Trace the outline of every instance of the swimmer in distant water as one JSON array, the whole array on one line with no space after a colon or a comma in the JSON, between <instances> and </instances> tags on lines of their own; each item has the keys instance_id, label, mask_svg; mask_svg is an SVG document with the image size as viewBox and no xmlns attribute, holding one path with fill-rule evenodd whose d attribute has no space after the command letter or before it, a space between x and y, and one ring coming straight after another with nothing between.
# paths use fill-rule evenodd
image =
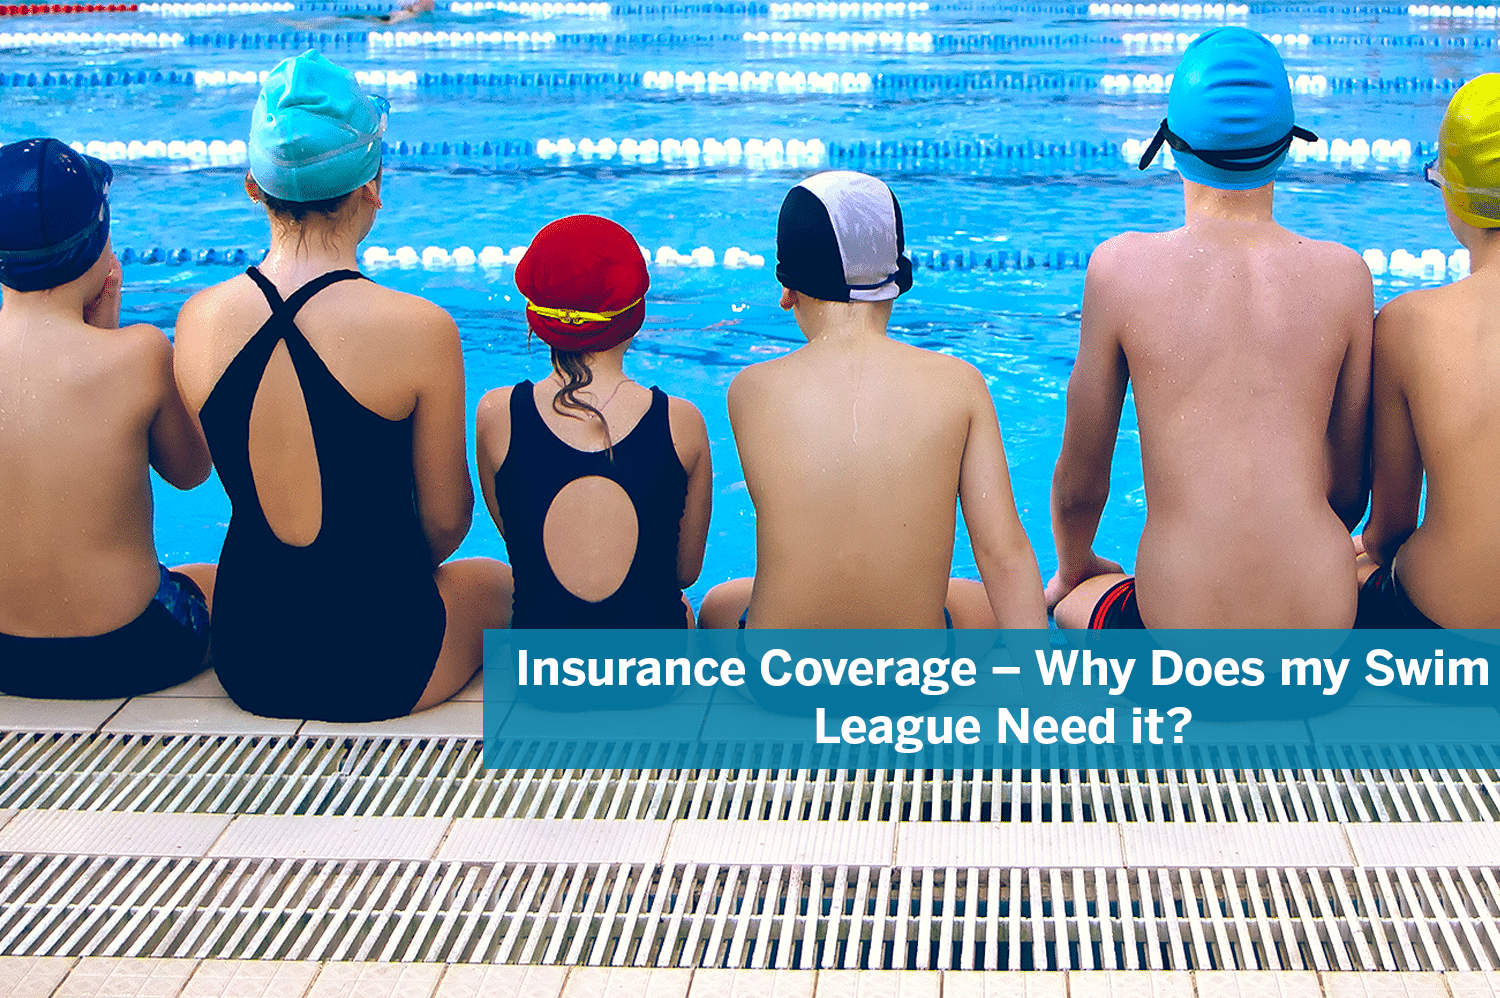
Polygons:
<instances>
[{"instance_id":1,"label":"swimmer in distant water","mask_svg":"<svg viewBox=\"0 0 1500 998\"><path fill-rule=\"evenodd\" d=\"M1469 82L1453 96L1440 127L1437 157L1425 166L1425 179L1441 189L1450 229L1471 254L1471 276L1446 286L1409 292L1388 303L1377 317L1374 339L1372 515L1362 536L1358 627L1500 628L1500 598L1492 581L1500 556L1500 534L1493 513L1500 500L1500 405L1493 388L1500 376L1500 74L1488 73ZM1424 473L1427 486L1426 516L1418 527Z\"/></svg>"},{"instance_id":2,"label":"swimmer in distant water","mask_svg":"<svg viewBox=\"0 0 1500 998\"><path fill-rule=\"evenodd\" d=\"M435 11L435 0L403 0L401 7L388 13L376 16L376 20L390 24L401 23Z\"/></svg>"},{"instance_id":3,"label":"swimmer in distant water","mask_svg":"<svg viewBox=\"0 0 1500 998\"><path fill-rule=\"evenodd\" d=\"M108 197L112 168L53 139L34 139L0 147L0 424L0 692L43 698L113 698L150 692L183 682L203 669L209 634L207 566L181 566L176 572L159 565L153 537L150 467L179 490L195 487L210 474L209 450L179 395L172 372L173 346L160 330L140 323L120 328L121 268L111 249Z\"/></svg>"},{"instance_id":4,"label":"swimmer in distant water","mask_svg":"<svg viewBox=\"0 0 1500 998\"><path fill-rule=\"evenodd\" d=\"M748 490L756 508L756 576L720 584L706 595L700 613L700 626L774 628L940 628L944 626L1046 628L1041 579L1035 556L1017 515L995 409L982 374L960 359L895 341L887 332L894 299L912 285L899 204L885 183L864 174L835 170L810 177L787 194L778 221L776 277L782 283L781 307L792 311L808 343L788 355L743 369L728 389L728 407ZM982 583L950 578L957 504L961 502Z\"/></svg>"},{"instance_id":5,"label":"swimmer in distant water","mask_svg":"<svg viewBox=\"0 0 1500 998\"><path fill-rule=\"evenodd\" d=\"M1174 76L1166 118L1141 163L1144 169L1163 141L1170 142L1184 186L1186 224L1173 232L1117 235L1096 249L1087 271L1078 354L1069 384L1064 438L1053 481L1052 516L1059 567L1047 590L1059 626L1180 628L1349 627L1355 616L1354 554L1347 533L1363 516L1373 303L1371 275L1360 257L1344 246L1305 239L1273 222L1273 177L1297 135L1284 63L1268 39L1243 27L1226 27L1204 33L1190 44ZM1133 380L1148 512L1132 579L1091 547L1106 502L1124 395Z\"/></svg>"}]
</instances>

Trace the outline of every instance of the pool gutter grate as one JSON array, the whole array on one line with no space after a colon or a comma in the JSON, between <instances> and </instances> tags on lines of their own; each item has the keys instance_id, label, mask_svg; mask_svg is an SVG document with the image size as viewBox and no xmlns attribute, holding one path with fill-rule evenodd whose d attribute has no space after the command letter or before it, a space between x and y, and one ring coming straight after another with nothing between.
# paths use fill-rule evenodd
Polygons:
<instances>
[{"instance_id":1,"label":"pool gutter grate","mask_svg":"<svg viewBox=\"0 0 1500 998\"><path fill-rule=\"evenodd\" d=\"M658 865L102 857L11 855L0 866L0 955L91 956L506 963L666 967L1000 969L1492 970L1500 965L1500 883L1493 868L1251 868L1247 869L947 868L685 864Z\"/></svg>"},{"instance_id":2,"label":"pool gutter grate","mask_svg":"<svg viewBox=\"0 0 1500 998\"><path fill-rule=\"evenodd\" d=\"M421 738L8 733L0 736L0 808L176 813L624 819L726 818L782 821L1095 823L1102 822L1272 823L1493 822L1500 820L1500 771L1480 767L1465 746L1444 746L1434 760L1446 769L1351 769L1017 770L486 770L479 739L450 737Z\"/></svg>"}]
</instances>

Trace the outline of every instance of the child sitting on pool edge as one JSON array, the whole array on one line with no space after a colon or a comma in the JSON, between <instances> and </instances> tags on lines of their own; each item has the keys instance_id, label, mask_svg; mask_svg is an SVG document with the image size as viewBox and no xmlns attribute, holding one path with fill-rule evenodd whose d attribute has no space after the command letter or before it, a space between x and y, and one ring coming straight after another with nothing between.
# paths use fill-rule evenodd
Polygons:
<instances>
[{"instance_id":1,"label":"child sitting on pool edge","mask_svg":"<svg viewBox=\"0 0 1500 998\"><path fill-rule=\"evenodd\" d=\"M1370 271L1352 249L1290 233L1272 220L1274 178L1298 130L1285 68L1271 41L1243 27L1223 27L1191 42L1174 76L1166 117L1141 162L1143 170L1163 142L1170 142L1184 186L1185 225L1167 233L1124 233L1098 247L1086 275L1078 355L1068 386L1064 440L1053 479L1052 512L1059 568L1047 591L1062 627L1238 628L1255 627L1345 628L1355 619L1354 555L1347 533L1363 516L1373 297ZM1126 388L1133 379L1147 507L1134 578L1093 552L1093 541L1109 491L1110 471Z\"/></svg>"},{"instance_id":2,"label":"child sitting on pool edge","mask_svg":"<svg viewBox=\"0 0 1500 998\"><path fill-rule=\"evenodd\" d=\"M1040 571L1015 509L998 421L985 381L974 367L958 359L896 342L886 333L894 299L911 286L900 208L891 190L875 177L837 170L813 176L790 191L782 206L777 229L777 278L783 286L781 306L792 311L809 344L781 358L751 366L736 376L728 392L729 411L748 490L756 509L756 576L720 584L705 596L698 619L703 627L812 628L941 628L947 622L963 627L1045 628ZM950 579L956 500L960 500L983 583Z\"/></svg>"},{"instance_id":3,"label":"child sitting on pool edge","mask_svg":"<svg viewBox=\"0 0 1500 998\"><path fill-rule=\"evenodd\" d=\"M1441 189L1450 229L1471 254L1471 276L1450 285L1405 293L1383 307L1374 325L1373 478L1370 519L1363 534L1357 627L1423 627L1492 628L1500 625L1500 600L1490 578L1500 557L1500 536L1492 515L1500 490L1500 408L1492 388L1500 371L1500 179L1500 74L1488 73L1468 82L1452 99L1440 127L1437 156L1425 169L1426 179ZM1424 473L1427 480L1426 517L1418 527Z\"/></svg>"},{"instance_id":4,"label":"child sitting on pool edge","mask_svg":"<svg viewBox=\"0 0 1500 998\"><path fill-rule=\"evenodd\" d=\"M551 373L545 380L491 390L480 402L476 419L476 453L485 504L505 540L514 578L512 626L523 628L685 628L692 624L692 611L681 593L701 571L711 510L712 472L708 439L702 416L690 402L635 382L623 370L624 357L645 320L650 277L635 239L619 224L595 215L576 215L551 222L537 233L515 271L516 285L526 300L526 328L550 347Z\"/></svg>"},{"instance_id":5,"label":"child sitting on pool edge","mask_svg":"<svg viewBox=\"0 0 1500 998\"><path fill-rule=\"evenodd\" d=\"M209 613L199 581L159 565L153 537L150 465L171 485L184 489L203 483L210 471L208 449L179 396L172 372L173 347L161 330L142 324L119 328L121 268L111 249L108 192L113 170L102 161L79 154L56 139L32 139L0 148L0 372L0 642L0 692L46 698L111 698L146 693L181 683L202 670L209 638Z\"/></svg>"}]
</instances>

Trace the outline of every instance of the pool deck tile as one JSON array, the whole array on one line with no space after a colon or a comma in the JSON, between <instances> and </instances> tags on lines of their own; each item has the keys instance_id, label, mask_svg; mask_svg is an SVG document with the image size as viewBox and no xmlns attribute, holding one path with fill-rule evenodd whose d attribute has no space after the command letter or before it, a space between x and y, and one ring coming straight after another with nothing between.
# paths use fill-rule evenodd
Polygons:
<instances>
[{"instance_id":1,"label":"pool deck tile","mask_svg":"<svg viewBox=\"0 0 1500 998\"><path fill-rule=\"evenodd\" d=\"M1194 978L1197 989L1197 998L1319 998L1322 993L1317 973L1313 971L1195 971Z\"/></svg>"},{"instance_id":2,"label":"pool deck tile","mask_svg":"<svg viewBox=\"0 0 1500 998\"><path fill-rule=\"evenodd\" d=\"M1324 972L1320 976L1326 998L1450 998L1442 974L1418 972L1361 971L1357 972Z\"/></svg>"},{"instance_id":3,"label":"pool deck tile","mask_svg":"<svg viewBox=\"0 0 1500 998\"><path fill-rule=\"evenodd\" d=\"M889 865L895 833L891 823L863 822L785 822L713 819L680 819L671 823L671 837L665 852L665 862L736 863L818 865Z\"/></svg>"},{"instance_id":4,"label":"pool deck tile","mask_svg":"<svg viewBox=\"0 0 1500 998\"><path fill-rule=\"evenodd\" d=\"M54 998L178 998L199 962L194 959L132 959L95 957L81 959L72 969L54 994Z\"/></svg>"},{"instance_id":5,"label":"pool deck tile","mask_svg":"<svg viewBox=\"0 0 1500 998\"><path fill-rule=\"evenodd\" d=\"M317 961L205 960L196 969L181 993L180 998L304 998L322 966Z\"/></svg>"},{"instance_id":6,"label":"pool deck tile","mask_svg":"<svg viewBox=\"0 0 1500 998\"><path fill-rule=\"evenodd\" d=\"M1419 821L1376 824L1349 823L1342 826L1347 833L1358 865L1369 867L1411 866L1416 857L1421 857L1425 866L1484 866L1492 864L1500 853L1500 829L1488 822L1479 823Z\"/></svg>"},{"instance_id":7,"label":"pool deck tile","mask_svg":"<svg viewBox=\"0 0 1500 998\"><path fill-rule=\"evenodd\" d=\"M305 998L430 998L434 993L445 968L443 964L426 964L363 962L357 963L331 962L323 965ZM226 994L224 998L236 998Z\"/></svg>"},{"instance_id":8,"label":"pool deck tile","mask_svg":"<svg viewBox=\"0 0 1500 998\"><path fill-rule=\"evenodd\" d=\"M563 998L687 998L693 972L689 969L581 967L573 969L569 974L563 993Z\"/></svg>"},{"instance_id":9,"label":"pool deck tile","mask_svg":"<svg viewBox=\"0 0 1500 998\"><path fill-rule=\"evenodd\" d=\"M559 966L307 961L0 957L0 998L530 998L1195 998L1492 998L1500 993L1500 972L1125 971L972 971L800 970L571 967Z\"/></svg>"},{"instance_id":10,"label":"pool deck tile","mask_svg":"<svg viewBox=\"0 0 1500 998\"><path fill-rule=\"evenodd\" d=\"M1069 971L1068 979L1070 998L1194 998L1193 976L1187 971L1126 971Z\"/></svg>"},{"instance_id":11,"label":"pool deck tile","mask_svg":"<svg viewBox=\"0 0 1500 998\"><path fill-rule=\"evenodd\" d=\"M0 828L0 853L24 853L155 856L203 856L231 823L231 816L210 814L150 814L131 812L99 812L64 810L28 810L17 815Z\"/></svg>"},{"instance_id":12,"label":"pool deck tile","mask_svg":"<svg viewBox=\"0 0 1500 998\"><path fill-rule=\"evenodd\" d=\"M75 958L59 957L0 957L0 998L47 998L54 993L60 983L67 975L75 962Z\"/></svg>"},{"instance_id":13,"label":"pool deck tile","mask_svg":"<svg viewBox=\"0 0 1500 998\"><path fill-rule=\"evenodd\" d=\"M310 720L305 722L298 733L307 736L341 735L374 737L480 737L483 730L483 700L452 700L416 714L382 721L361 723L340 723Z\"/></svg>"},{"instance_id":14,"label":"pool deck tile","mask_svg":"<svg viewBox=\"0 0 1500 998\"><path fill-rule=\"evenodd\" d=\"M445 972L434 998L560 998L569 971L567 967L556 966L476 965L450 965Z\"/></svg>"},{"instance_id":15,"label":"pool deck tile","mask_svg":"<svg viewBox=\"0 0 1500 998\"><path fill-rule=\"evenodd\" d=\"M302 722L298 720L265 718L243 711L226 697L138 697L129 701L104 727L105 732L139 734L225 734L292 735Z\"/></svg>"},{"instance_id":16,"label":"pool deck tile","mask_svg":"<svg viewBox=\"0 0 1500 998\"><path fill-rule=\"evenodd\" d=\"M653 820L487 818L452 818L452 826L437 853L438 860L490 861L503 857L507 862L604 863L660 863L673 822Z\"/></svg>"},{"instance_id":17,"label":"pool deck tile","mask_svg":"<svg viewBox=\"0 0 1500 998\"><path fill-rule=\"evenodd\" d=\"M832 970L818 972L815 998L940 998L942 991L942 974L936 971L878 970L861 971L855 970Z\"/></svg>"},{"instance_id":18,"label":"pool deck tile","mask_svg":"<svg viewBox=\"0 0 1500 998\"><path fill-rule=\"evenodd\" d=\"M1445 977L1452 998L1492 998L1500 993L1500 971L1449 972Z\"/></svg>"},{"instance_id":19,"label":"pool deck tile","mask_svg":"<svg viewBox=\"0 0 1500 998\"><path fill-rule=\"evenodd\" d=\"M96 731L126 703L124 699L101 700L44 700L0 695L0 731L75 733Z\"/></svg>"},{"instance_id":20,"label":"pool deck tile","mask_svg":"<svg viewBox=\"0 0 1500 998\"><path fill-rule=\"evenodd\" d=\"M943 977L943 998L1067 998L1066 974L1048 971L961 971L945 973Z\"/></svg>"},{"instance_id":21,"label":"pool deck tile","mask_svg":"<svg viewBox=\"0 0 1500 998\"><path fill-rule=\"evenodd\" d=\"M450 818L404 817L372 817L317 815L241 815L236 817L207 854L214 857L253 857L380 860L424 860L432 858L452 822Z\"/></svg>"},{"instance_id":22,"label":"pool deck tile","mask_svg":"<svg viewBox=\"0 0 1500 998\"><path fill-rule=\"evenodd\" d=\"M1111 823L1018 823L913 822L900 824L894 862L902 866L1039 866L1118 867L1124 865L1117 826Z\"/></svg>"},{"instance_id":23,"label":"pool deck tile","mask_svg":"<svg viewBox=\"0 0 1500 998\"><path fill-rule=\"evenodd\" d=\"M702 968L695 970L688 998L814 998L816 972L809 971Z\"/></svg>"},{"instance_id":24,"label":"pool deck tile","mask_svg":"<svg viewBox=\"0 0 1500 998\"><path fill-rule=\"evenodd\" d=\"M1353 858L1341 826L1333 823L1311 824L1280 823L1274 826L1220 823L1153 823L1137 822L1120 825L1119 832L1124 845L1125 865L1133 867L1204 867L1289 866L1340 867L1353 865Z\"/></svg>"},{"instance_id":25,"label":"pool deck tile","mask_svg":"<svg viewBox=\"0 0 1500 998\"><path fill-rule=\"evenodd\" d=\"M229 698L212 667L208 668L184 683L153 693L142 695L151 698L186 697L209 698Z\"/></svg>"}]
</instances>

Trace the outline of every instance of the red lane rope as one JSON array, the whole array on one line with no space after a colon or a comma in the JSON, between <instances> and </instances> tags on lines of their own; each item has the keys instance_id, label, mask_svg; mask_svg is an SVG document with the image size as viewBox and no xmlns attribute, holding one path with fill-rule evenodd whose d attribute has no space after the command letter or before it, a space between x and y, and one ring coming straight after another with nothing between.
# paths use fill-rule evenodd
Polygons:
<instances>
[{"instance_id":1,"label":"red lane rope","mask_svg":"<svg viewBox=\"0 0 1500 998\"><path fill-rule=\"evenodd\" d=\"M138 5L134 3L126 4L48 4L0 5L0 16L22 16L48 14L62 14L116 12L134 12L138 10Z\"/></svg>"}]
</instances>

